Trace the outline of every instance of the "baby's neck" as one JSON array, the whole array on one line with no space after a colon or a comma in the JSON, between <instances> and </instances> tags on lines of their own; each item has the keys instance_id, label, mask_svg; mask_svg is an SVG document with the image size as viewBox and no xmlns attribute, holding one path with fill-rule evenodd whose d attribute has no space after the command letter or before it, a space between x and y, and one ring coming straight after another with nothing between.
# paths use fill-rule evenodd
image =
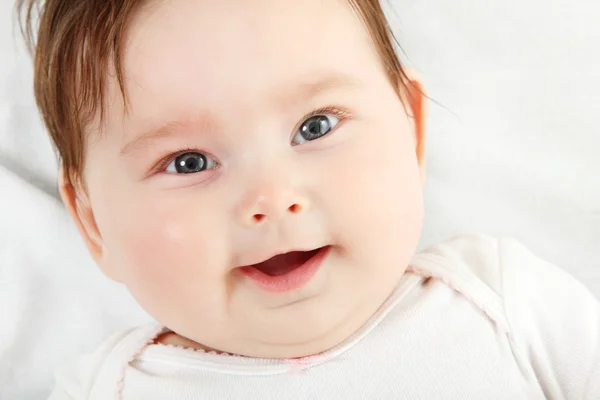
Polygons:
<instances>
[{"instance_id":1,"label":"baby's neck","mask_svg":"<svg viewBox=\"0 0 600 400\"><path fill-rule=\"evenodd\" d=\"M158 344L180 347L193 350L199 351L210 352L214 352L218 354L224 354L224 352L210 348L186 338L179 335L173 332L166 332L155 339L153 343Z\"/></svg>"}]
</instances>

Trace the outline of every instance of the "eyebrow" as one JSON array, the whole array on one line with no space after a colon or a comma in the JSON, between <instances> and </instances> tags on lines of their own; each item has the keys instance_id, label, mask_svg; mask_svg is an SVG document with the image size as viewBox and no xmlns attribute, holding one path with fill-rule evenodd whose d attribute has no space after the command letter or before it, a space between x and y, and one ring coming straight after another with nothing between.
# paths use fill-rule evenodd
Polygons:
<instances>
[{"instance_id":1,"label":"eyebrow","mask_svg":"<svg viewBox=\"0 0 600 400\"><path fill-rule=\"evenodd\" d=\"M126 156L141 149L145 149L154 142L170 136L175 132L189 130L191 126L200 126L207 130L211 131L214 130L215 122L213 118L208 114L201 114L200 116L192 120L174 120L166 123L155 129L151 129L136 137L125 145L120 152L121 156Z\"/></svg>"},{"instance_id":2,"label":"eyebrow","mask_svg":"<svg viewBox=\"0 0 600 400\"><path fill-rule=\"evenodd\" d=\"M360 86L360 81L356 78L346 74L333 72L324 74L314 74L311 78L304 80L288 89L283 91L272 97L276 108L288 108L300 103L304 103L315 97L325 92L336 90L351 89L355 89Z\"/></svg>"},{"instance_id":3,"label":"eyebrow","mask_svg":"<svg viewBox=\"0 0 600 400\"><path fill-rule=\"evenodd\" d=\"M326 74L314 74L311 79L305 80L289 88L282 90L275 89L275 95L270 96L272 106L276 109L283 110L305 103L314 98L328 91L348 89L354 89L361 85L359 79L340 73L328 73ZM209 113L203 113L192 121L188 120L176 120L165 123L158 128L152 129L136 137L124 146L120 152L122 156L128 155L140 149L144 149L153 142L168 137L178 130L182 130L189 129L190 126L200 126L213 131L217 125L216 122Z\"/></svg>"}]
</instances>

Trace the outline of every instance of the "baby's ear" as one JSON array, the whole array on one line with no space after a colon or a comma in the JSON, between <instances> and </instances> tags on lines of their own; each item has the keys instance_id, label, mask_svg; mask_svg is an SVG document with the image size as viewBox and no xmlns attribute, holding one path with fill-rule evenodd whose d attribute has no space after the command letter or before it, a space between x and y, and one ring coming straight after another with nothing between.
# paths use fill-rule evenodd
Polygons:
<instances>
[{"instance_id":1,"label":"baby's ear","mask_svg":"<svg viewBox=\"0 0 600 400\"><path fill-rule=\"evenodd\" d=\"M405 72L408 80L399 88L404 95L404 100L411 122L411 127L414 132L416 154L420 167L422 180L424 180L426 175L426 135L428 103L423 84L421 79L415 71L411 69L406 69Z\"/></svg>"},{"instance_id":2,"label":"baby's ear","mask_svg":"<svg viewBox=\"0 0 600 400\"><path fill-rule=\"evenodd\" d=\"M72 179L67 179L65 170L61 167L59 171L58 179L59 191L62 199L70 215L74 221L92 257L106 274L107 252L97 225L88 195L83 184L79 178L76 183Z\"/></svg>"}]
</instances>

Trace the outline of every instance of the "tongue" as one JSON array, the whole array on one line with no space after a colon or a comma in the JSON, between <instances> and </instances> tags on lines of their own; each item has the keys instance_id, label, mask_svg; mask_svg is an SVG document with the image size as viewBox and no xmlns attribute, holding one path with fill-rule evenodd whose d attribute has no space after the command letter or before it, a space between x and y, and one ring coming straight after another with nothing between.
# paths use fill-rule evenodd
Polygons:
<instances>
[{"instance_id":1,"label":"tongue","mask_svg":"<svg viewBox=\"0 0 600 400\"><path fill-rule=\"evenodd\" d=\"M254 265L253 267L270 276L281 276L287 274L301 266L313 256L318 251L316 250L308 252L292 252L276 256L264 262Z\"/></svg>"}]
</instances>

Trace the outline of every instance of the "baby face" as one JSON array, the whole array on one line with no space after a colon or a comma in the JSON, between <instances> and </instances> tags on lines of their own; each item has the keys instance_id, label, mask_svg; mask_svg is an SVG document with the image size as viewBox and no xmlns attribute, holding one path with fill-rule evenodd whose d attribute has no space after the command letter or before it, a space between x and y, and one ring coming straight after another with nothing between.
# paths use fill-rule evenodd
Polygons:
<instances>
[{"instance_id":1,"label":"baby face","mask_svg":"<svg viewBox=\"0 0 600 400\"><path fill-rule=\"evenodd\" d=\"M347 2L338 0L242 1L181 0L176 2L158 2L140 11L130 28L123 59L129 109L125 113L116 82L112 81L108 96L108 109L102 130L88 144L84 175L88 191L79 211L89 241L96 243L95 259L108 276L125 284L146 311L177 334L213 349L256 357L294 357L320 352L339 343L363 325L391 292L415 252L422 222L421 168L416 149L420 139L382 65L365 26Z\"/></svg>"}]
</instances>

